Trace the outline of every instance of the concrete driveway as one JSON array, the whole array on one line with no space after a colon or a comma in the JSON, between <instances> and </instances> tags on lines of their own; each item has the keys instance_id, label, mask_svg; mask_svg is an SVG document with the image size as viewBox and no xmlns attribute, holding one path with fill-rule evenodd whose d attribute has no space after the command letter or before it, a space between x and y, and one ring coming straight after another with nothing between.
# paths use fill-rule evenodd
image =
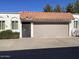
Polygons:
<instances>
[{"instance_id":1,"label":"concrete driveway","mask_svg":"<svg viewBox=\"0 0 79 59\"><path fill-rule=\"evenodd\" d=\"M70 37L65 37L67 38L64 37L62 38L31 38L17 39L12 39L4 40L0 40L0 51L4 51L17 50L22 50L27 49L25 50L32 49L37 49L50 48L55 48L66 47L70 47L79 46L79 38L72 37L74 38Z\"/></svg>"}]
</instances>

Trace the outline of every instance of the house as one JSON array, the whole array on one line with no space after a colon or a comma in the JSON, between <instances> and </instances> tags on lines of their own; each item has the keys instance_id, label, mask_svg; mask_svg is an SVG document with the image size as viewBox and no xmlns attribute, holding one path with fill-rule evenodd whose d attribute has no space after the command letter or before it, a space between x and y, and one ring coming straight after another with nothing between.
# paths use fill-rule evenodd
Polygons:
<instances>
[{"instance_id":1,"label":"house","mask_svg":"<svg viewBox=\"0 0 79 59\"><path fill-rule=\"evenodd\" d=\"M0 12L0 31L11 30L14 32L19 32L20 34L20 39L22 37L21 33L22 31L21 26L22 28L20 17L20 13L14 12Z\"/></svg>"},{"instance_id":2,"label":"house","mask_svg":"<svg viewBox=\"0 0 79 59\"><path fill-rule=\"evenodd\" d=\"M79 36L79 14L72 14L74 18L75 19L71 21L71 33L73 37L74 35L77 36ZM73 35L73 33L74 33L74 34Z\"/></svg>"},{"instance_id":3,"label":"house","mask_svg":"<svg viewBox=\"0 0 79 59\"><path fill-rule=\"evenodd\" d=\"M79 31L79 14L73 14L73 18L74 16L75 20L73 20L74 27L72 28L75 29L73 28L78 29Z\"/></svg>"},{"instance_id":4,"label":"house","mask_svg":"<svg viewBox=\"0 0 79 59\"><path fill-rule=\"evenodd\" d=\"M0 31L7 30L8 30L8 29L13 31L14 32L19 32L20 34L20 38L24 38L39 37L63 37L61 36L65 37L72 36L72 33L71 33L74 28L74 26L76 26L76 24L74 24L75 20L77 20L78 22L79 16L79 15L75 15L74 13L74 15L70 13L63 13L49 12L21 12L19 13L0 13Z\"/></svg>"},{"instance_id":5,"label":"house","mask_svg":"<svg viewBox=\"0 0 79 59\"><path fill-rule=\"evenodd\" d=\"M22 27L22 37L59 37L66 36L64 37L71 36L71 33L73 26L72 27L73 22L72 22L74 19L73 15L70 13L63 13L49 12L23 12L21 13Z\"/></svg>"}]
</instances>

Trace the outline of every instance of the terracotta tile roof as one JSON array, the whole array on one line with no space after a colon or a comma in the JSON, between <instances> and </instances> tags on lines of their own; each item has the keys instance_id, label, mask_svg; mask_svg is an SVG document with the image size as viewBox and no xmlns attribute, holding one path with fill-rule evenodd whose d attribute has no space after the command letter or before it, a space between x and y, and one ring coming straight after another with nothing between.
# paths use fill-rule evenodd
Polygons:
<instances>
[{"instance_id":1,"label":"terracotta tile roof","mask_svg":"<svg viewBox=\"0 0 79 59\"><path fill-rule=\"evenodd\" d=\"M50 12L22 12L21 14L21 18L22 20L26 20L26 21L30 19L33 21L71 21L73 18L74 20L74 18L71 13L62 13Z\"/></svg>"}]
</instances>

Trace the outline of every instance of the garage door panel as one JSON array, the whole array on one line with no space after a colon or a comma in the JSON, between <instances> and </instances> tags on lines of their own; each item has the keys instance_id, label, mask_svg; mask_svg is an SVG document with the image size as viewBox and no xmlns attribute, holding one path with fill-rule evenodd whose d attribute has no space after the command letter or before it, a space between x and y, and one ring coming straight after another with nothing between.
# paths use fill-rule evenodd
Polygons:
<instances>
[{"instance_id":1,"label":"garage door panel","mask_svg":"<svg viewBox=\"0 0 79 59\"><path fill-rule=\"evenodd\" d=\"M68 36L68 24L34 24L34 36L37 37L48 37L61 36Z\"/></svg>"}]
</instances>

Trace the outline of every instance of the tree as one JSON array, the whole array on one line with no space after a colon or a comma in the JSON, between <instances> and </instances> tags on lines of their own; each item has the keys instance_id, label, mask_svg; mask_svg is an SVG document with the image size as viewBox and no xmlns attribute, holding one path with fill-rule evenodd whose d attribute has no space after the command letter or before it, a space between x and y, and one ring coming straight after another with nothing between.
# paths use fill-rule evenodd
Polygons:
<instances>
[{"instance_id":1,"label":"tree","mask_svg":"<svg viewBox=\"0 0 79 59\"><path fill-rule=\"evenodd\" d=\"M45 4L47 5L43 8L44 12L52 12L53 10L52 8L49 4Z\"/></svg>"},{"instance_id":2,"label":"tree","mask_svg":"<svg viewBox=\"0 0 79 59\"><path fill-rule=\"evenodd\" d=\"M54 12L62 12L62 9L60 5L58 5L54 8Z\"/></svg>"},{"instance_id":3,"label":"tree","mask_svg":"<svg viewBox=\"0 0 79 59\"><path fill-rule=\"evenodd\" d=\"M79 13L79 0L78 0L74 3L74 7L75 13Z\"/></svg>"},{"instance_id":4,"label":"tree","mask_svg":"<svg viewBox=\"0 0 79 59\"><path fill-rule=\"evenodd\" d=\"M74 8L73 4L69 3L67 7L66 8L66 12L74 13Z\"/></svg>"}]
</instances>

